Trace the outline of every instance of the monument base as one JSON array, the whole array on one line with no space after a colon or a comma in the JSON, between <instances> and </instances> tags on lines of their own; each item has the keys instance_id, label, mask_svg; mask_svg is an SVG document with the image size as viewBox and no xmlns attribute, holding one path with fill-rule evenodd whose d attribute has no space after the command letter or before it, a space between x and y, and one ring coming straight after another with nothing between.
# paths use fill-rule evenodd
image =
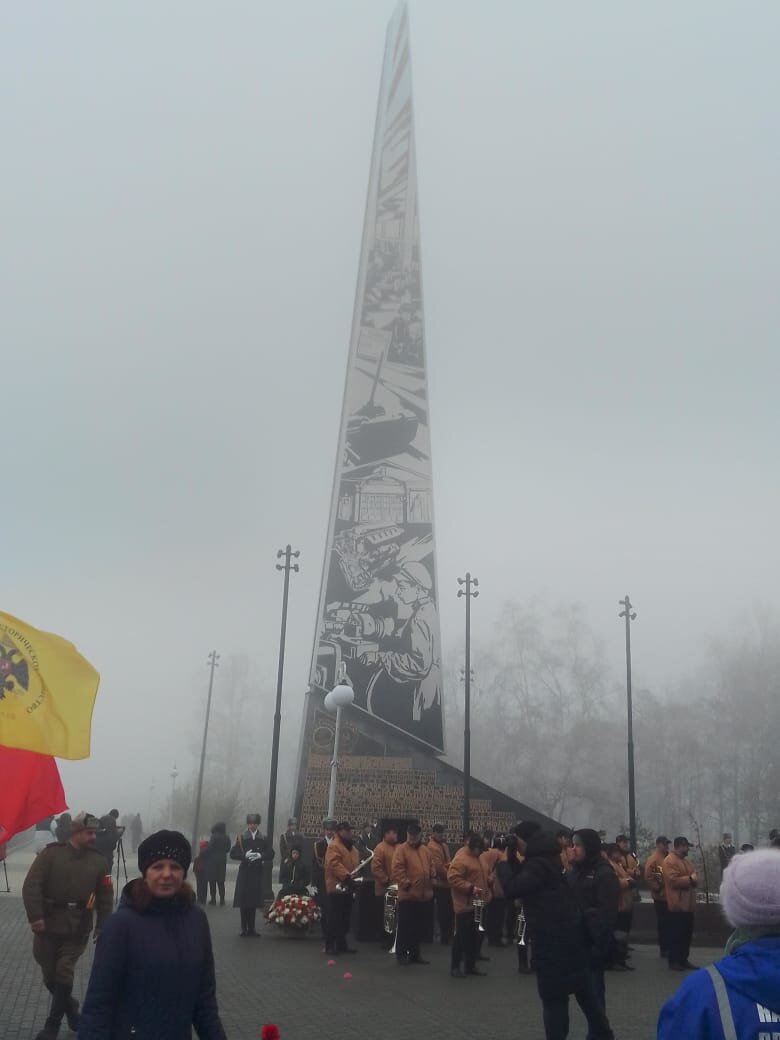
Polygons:
<instances>
[{"instance_id":1,"label":"monument base","mask_svg":"<svg viewBox=\"0 0 780 1040\"><path fill-rule=\"evenodd\" d=\"M463 821L463 772L438 759L424 745L418 748L401 734L393 734L368 716L346 713L342 720L335 807L336 818L349 820L355 827L374 820L416 818L426 834L435 822L444 825L447 841L457 845L461 840ZM335 722L334 716L313 705L307 714L310 722L302 750L296 812L302 834L311 837L321 834L321 822L327 811ZM504 834L519 820L537 820L544 828L557 829L560 824L519 801L471 777L470 826L481 832L488 829ZM321 699L320 691L312 691L308 697Z\"/></svg>"}]
</instances>

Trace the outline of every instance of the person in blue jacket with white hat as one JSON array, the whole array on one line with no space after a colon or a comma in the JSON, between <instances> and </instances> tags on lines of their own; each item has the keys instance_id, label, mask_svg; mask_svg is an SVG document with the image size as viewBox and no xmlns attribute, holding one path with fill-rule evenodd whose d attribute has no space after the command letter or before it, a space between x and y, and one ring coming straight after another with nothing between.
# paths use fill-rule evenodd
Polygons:
<instances>
[{"instance_id":1,"label":"person in blue jacket with white hat","mask_svg":"<svg viewBox=\"0 0 780 1040\"><path fill-rule=\"evenodd\" d=\"M720 891L720 900L725 916L735 930L728 942L725 956L715 963L690 975L662 1008L658 1021L657 1040L769 1040L780 1035L780 849L757 850L735 856L725 871Z\"/></svg>"}]
</instances>

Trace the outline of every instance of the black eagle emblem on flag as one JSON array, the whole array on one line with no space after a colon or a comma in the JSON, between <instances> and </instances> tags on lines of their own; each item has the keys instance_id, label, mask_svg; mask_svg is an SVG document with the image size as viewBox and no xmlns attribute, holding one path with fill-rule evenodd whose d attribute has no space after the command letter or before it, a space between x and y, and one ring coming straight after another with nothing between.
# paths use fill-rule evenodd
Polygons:
<instances>
[{"instance_id":1,"label":"black eagle emblem on flag","mask_svg":"<svg viewBox=\"0 0 780 1040\"><path fill-rule=\"evenodd\" d=\"M10 692L20 694L29 690L29 672L27 663L22 657L14 646L9 644L8 640L0 640L0 700L4 699Z\"/></svg>"}]
</instances>

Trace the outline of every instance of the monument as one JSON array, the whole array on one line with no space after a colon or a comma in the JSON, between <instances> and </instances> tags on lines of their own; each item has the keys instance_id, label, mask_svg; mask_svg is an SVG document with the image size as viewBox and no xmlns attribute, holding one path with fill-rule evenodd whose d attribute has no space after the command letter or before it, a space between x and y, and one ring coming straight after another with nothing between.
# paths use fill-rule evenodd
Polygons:
<instances>
[{"instance_id":1,"label":"monument","mask_svg":"<svg viewBox=\"0 0 780 1040\"><path fill-rule=\"evenodd\" d=\"M445 748L430 436L423 309L408 12L402 3L389 23L381 81L325 560L300 752L296 812L304 834L317 834L328 799L329 772L336 722L323 706L324 695L341 680L353 685L355 697L341 731L336 813L357 823L372 818L417 816L423 826L443 822L453 840L459 833L462 814L462 773L440 760ZM505 829L521 817L544 817L472 780L472 825Z\"/></svg>"}]
</instances>

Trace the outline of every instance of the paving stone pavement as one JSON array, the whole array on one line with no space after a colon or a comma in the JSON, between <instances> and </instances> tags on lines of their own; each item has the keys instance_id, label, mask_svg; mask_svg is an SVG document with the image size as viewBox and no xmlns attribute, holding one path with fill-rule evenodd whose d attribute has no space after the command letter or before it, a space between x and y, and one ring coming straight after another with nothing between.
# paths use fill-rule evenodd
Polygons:
<instances>
[{"instance_id":1,"label":"paving stone pavement","mask_svg":"<svg viewBox=\"0 0 780 1040\"><path fill-rule=\"evenodd\" d=\"M389 954L367 944L358 944L357 955L337 957L335 966L328 968L318 935L302 939L285 937L264 921L261 940L238 937L238 912L229 908L207 907L213 935L220 1010L229 1040L258 1039L262 1023L276 1022L283 1040L310 1040L314 1037L338 1036L339 1040L376 1040L410 1034L430 1040L463 1040L489 1036L491 1040L543 1040L540 1010L534 979L517 975L515 949L485 949L491 957L486 978L451 979L448 974L449 950L439 946L425 948L432 965L400 968ZM0 896L0 1035L3 1040L31 1040L44 1023L48 998L31 955L31 937L19 895L24 871L17 866L11 876L12 894ZM633 956L636 972L607 975L608 1010L617 1040L652 1040L658 1009L680 982L680 976L669 972L653 948L639 946ZM77 970L75 994L82 999L93 955L91 943ZM572 1000L571 1040L584 1040L586 1024ZM704 964L720 956L720 950L695 949L696 962ZM62 1040L74 1037L63 1025ZM342 978L346 971L353 973L351 981Z\"/></svg>"}]
</instances>

